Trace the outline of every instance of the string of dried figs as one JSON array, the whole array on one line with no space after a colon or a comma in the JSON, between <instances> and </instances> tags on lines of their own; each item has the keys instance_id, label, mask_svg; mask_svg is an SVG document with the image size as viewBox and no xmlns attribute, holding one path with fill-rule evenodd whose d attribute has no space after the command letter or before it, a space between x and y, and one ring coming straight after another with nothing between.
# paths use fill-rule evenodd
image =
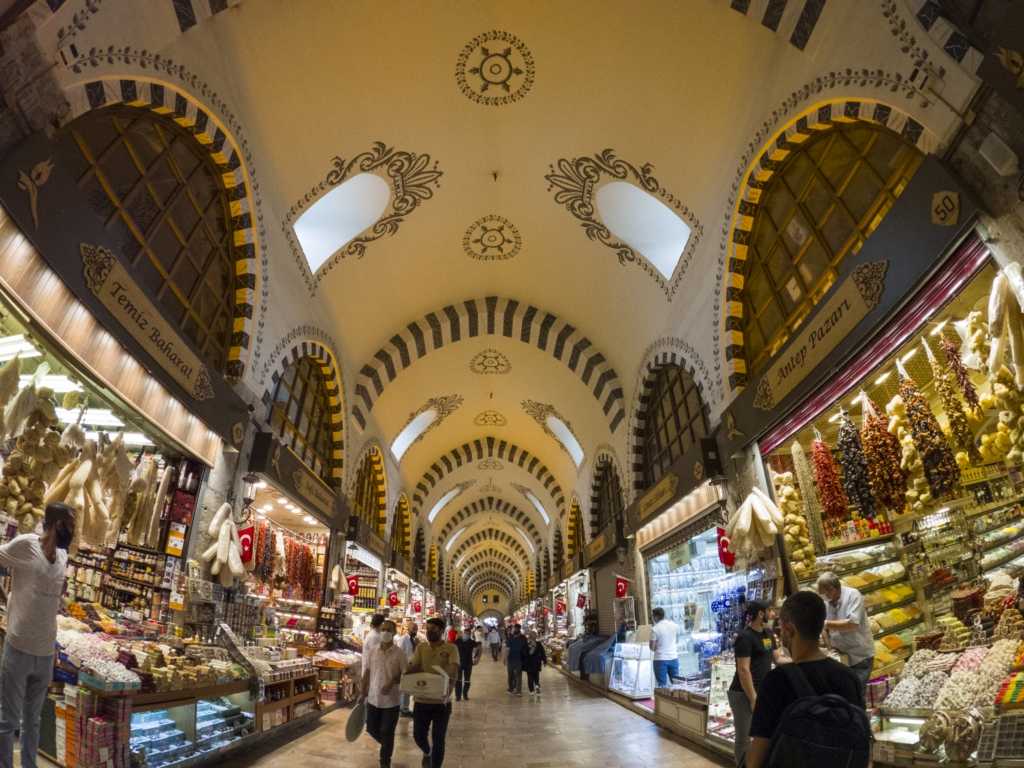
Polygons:
<instances>
[{"instance_id":1,"label":"string of dried figs","mask_svg":"<svg viewBox=\"0 0 1024 768\"><path fill-rule=\"evenodd\" d=\"M870 483L868 469L858 431L845 410L842 410L837 441L840 465L843 471L843 485L847 497L860 511L865 518L875 518L875 502Z\"/></svg>"}]
</instances>

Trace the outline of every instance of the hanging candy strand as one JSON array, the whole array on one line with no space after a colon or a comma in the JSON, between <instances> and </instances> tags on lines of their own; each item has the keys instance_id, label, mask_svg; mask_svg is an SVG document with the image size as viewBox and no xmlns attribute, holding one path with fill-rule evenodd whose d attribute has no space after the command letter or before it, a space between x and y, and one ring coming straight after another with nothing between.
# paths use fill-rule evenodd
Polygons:
<instances>
[{"instance_id":1,"label":"hanging candy strand","mask_svg":"<svg viewBox=\"0 0 1024 768\"><path fill-rule=\"evenodd\" d=\"M906 474L901 466L902 450L898 437L888 431L888 419L879 413L879 408L865 392L861 392L862 412L861 443L867 466L869 480L876 500L883 508L899 513L905 505L906 481Z\"/></svg>"},{"instance_id":2,"label":"hanging candy strand","mask_svg":"<svg viewBox=\"0 0 1024 768\"><path fill-rule=\"evenodd\" d=\"M962 402L951 380L949 371L942 367L926 339L921 340L932 370L933 380L943 409L946 413L949 423L950 433L955 444L966 456L961 455L961 461L957 464L965 464L964 458L979 464L982 460L974 441L974 436L969 426Z\"/></svg>"},{"instance_id":3,"label":"hanging candy strand","mask_svg":"<svg viewBox=\"0 0 1024 768\"><path fill-rule=\"evenodd\" d=\"M837 441L837 448L839 452L839 462L843 472L843 484L847 497L860 511L865 518L871 519L875 518L875 499L871 488L867 464L862 447L858 431L845 410L841 410L839 431Z\"/></svg>"},{"instance_id":4,"label":"hanging candy strand","mask_svg":"<svg viewBox=\"0 0 1024 768\"><path fill-rule=\"evenodd\" d=\"M812 459L815 481L818 491L818 496L825 521L841 521L846 519L848 515L848 501L839 478L839 473L830 449L818 435L812 444Z\"/></svg>"},{"instance_id":5,"label":"hanging candy strand","mask_svg":"<svg viewBox=\"0 0 1024 768\"><path fill-rule=\"evenodd\" d=\"M941 336L940 343L947 360L959 386L964 399L972 413L981 414L980 398L961 357L958 345L952 340L945 336Z\"/></svg>"},{"instance_id":6,"label":"hanging candy strand","mask_svg":"<svg viewBox=\"0 0 1024 768\"><path fill-rule=\"evenodd\" d=\"M922 461L926 479L933 497L937 500L950 495L960 482L960 471L951 448L936 419L914 381L910 378L901 362L897 361L899 377L899 393L906 406L908 419L914 444Z\"/></svg>"},{"instance_id":7,"label":"hanging candy strand","mask_svg":"<svg viewBox=\"0 0 1024 768\"><path fill-rule=\"evenodd\" d=\"M811 540L816 553L823 554L826 550L826 540L822 523L822 510L813 479L812 471L806 455L799 441L795 439L790 450L794 465L794 472L803 501Z\"/></svg>"}]
</instances>

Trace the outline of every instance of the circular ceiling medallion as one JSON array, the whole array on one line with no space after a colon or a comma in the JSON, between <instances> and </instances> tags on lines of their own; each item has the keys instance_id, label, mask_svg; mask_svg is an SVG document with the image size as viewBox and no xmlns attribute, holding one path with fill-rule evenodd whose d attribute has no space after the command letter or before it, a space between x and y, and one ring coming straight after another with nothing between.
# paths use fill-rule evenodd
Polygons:
<instances>
[{"instance_id":1,"label":"circular ceiling medallion","mask_svg":"<svg viewBox=\"0 0 1024 768\"><path fill-rule=\"evenodd\" d=\"M463 251L471 258L483 261L509 260L515 257L521 249L522 239L516 227L505 218L495 215L489 215L476 220L466 231L463 238Z\"/></svg>"},{"instance_id":2,"label":"circular ceiling medallion","mask_svg":"<svg viewBox=\"0 0 1024 768\"><path fill-rule=\"evenodd\" d=\"M533 56L525 44L515 36L503 31L493 30L477 36L467 44L459 54L456 67L456 79L460 89L466 97L477 103L493 106L506 105L522 99L533 85L535 73Z\"/></svg>"},{"instance_id":3,"label":"circular ceiling medallion","mask_svg":"<svg viewBox=\"0 0 1024 768\"><path fill-rule=\"evenodd\" d=\"M499 412L492 410L486 410L477 415L474 420L475 426L495 426L500 427L507 426L508 422L506 418Z\"/></svg>"},{"instance_id":4,"label":"circular ceiling medallion","mask_svg":"<svg viewBox=\"0 0 1024 768\"><path fill-rule=\"evenodd\" d=\"M486 471L496 471L503 470L504 467L501 461L493 458L486 458L478 463L478 469Z\"/></svg>"},{"instance_id":5,"label":"circular ceiling medallion","mask_svg":"<svg viewBox=\"0 0 1024 768\"><path fill-rule=\"evenodd\" d=\"M481 375L496 374L500 375L507 374L511 371L511 365L509 359L502 353L494 349L485 349L473 357L470 363L470 370L475 373Z\"/></svg>"}]
</instances>

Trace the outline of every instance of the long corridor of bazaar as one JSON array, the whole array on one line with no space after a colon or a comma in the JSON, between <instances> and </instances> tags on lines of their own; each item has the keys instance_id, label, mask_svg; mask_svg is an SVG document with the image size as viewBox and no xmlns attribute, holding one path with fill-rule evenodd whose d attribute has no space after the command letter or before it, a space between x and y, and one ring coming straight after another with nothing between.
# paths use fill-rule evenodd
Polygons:
<instances>
[{"instance_id":1,"label":"long corridor of bazaar","mask_svg":"<svg viewBox=\"0 0 1024 768\"><path fill-rule=\"evenodd\" d=\"M194 766L489 766L792 765L828 718L798 728L794 702L826 694L847 723L818 764L1011 766L1024 759L1024 182L1024 8L1013 0L695 0L479 2L314 0L0 0L0 768L56 764L64 768L190 768Z\"/></svg>"}]
</instances>

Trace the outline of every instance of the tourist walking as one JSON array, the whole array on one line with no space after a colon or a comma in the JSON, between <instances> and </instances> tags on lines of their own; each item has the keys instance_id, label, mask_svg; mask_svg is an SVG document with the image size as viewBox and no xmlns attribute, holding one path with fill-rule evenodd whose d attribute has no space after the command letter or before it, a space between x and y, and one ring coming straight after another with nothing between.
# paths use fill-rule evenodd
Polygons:
<instances>
[{"instance_id":1,"label":"tourist walking","mask_svg":"<svg viewBox=\"0 0 1024 768\"><path fill-rule=\"evenodd\" d=\"M456 700L469 699L469 692L471 677L474 665L479 662L482 651L482 645L473 638L470 630L465 629L461 637L457 639L455 644L459 653L459 671L455 686Z\"/></svg>"},{"instance_id":2,"label":"tourist walking","mask_svg":"<svg viewBox=\"0 0 1024 768\"><path fill-rule=\"evenodd\" d=\"M394 737L400 711L400 679L408 664L405 654L394 642L396 626L392 620L385 620L381 625L378 645L363 659L362 691L366 701L366 729L368 734L380 744L379 759L381 768L390 768L394 745Z\"/></svg>"},{"instance_id":3,"label":"tourist walking","mask_svg":"<svg viewBox=\"0 0 1024 768\"><path fill-rule=\"evenodd\" d=\"M526 674L529 694L539 696L541 692L540 681L541 668L547 663L546 653L543 645L538 640L536 631L529 631L523 653L523 668Z\"/></svg>"},{"instance_id":4,"label":"tourist walking","mask_svg":"<svg viewBox=\"0 0 1024 768\"><path fill-rule=\"evenodd\" d=\"M412 660L407 669L411 673L421 672L438 674L438 668L448 675L448 690L443 698L416 696L413 718L413 733L415 742L424 754L422 768L440 768L443 764L446 737L452 706L449 698L459 670L458 649L444 640L445 622L438 618L431 618L426 621L427 641L418 643Z\"/></svg>"},{"instance_id":5,"label":"tourist walking","mask_svg":"<svg viewBox=\"0 0 1024 768\"><path fill-rule=\"evenodd\" d=\"M375 613L371 618L370 627L363 640L362 649L363 656L367 655L380 643L380 628L385 619L384 615L380 613Z\"/></svg>"},{"instance_id":6,"label":"tourist walking","mask_svg":"<svg viewBox=\"0 0 1024 768\"><path fill-rule=\"evenodd\" d=\"M526 645L526 640L522 634L521 625L515 624L512 628L507 640L506 647L507 656L506 661L508 680L508 692L513 695L521 695L523 664L523 656Z\"/></svg>"},{"instance_id":7,"label":"tourist walking","mask_svg":"<svg viewBox=\"0 0 1024 768\"><path fill-rule=\"evenodd\" d=\"M650 648L653 653L653 669L657 687L668 687L672 677L678 677L679 672L677 642L679 631L678 625L666 618L664 610L657 606L652 612L654 622L650 644Z\"/></svg>"},{"instance_id":8,"label":"tourist walking","mask_svg":"<svg viewBox=\"0 0 1024 768\"><path fill-rule=\"evenodd\" d=\"M498 662L500 657L501 645L501 636L497 628L498 627L491 627L487 633L487 641L489 645L493 661Z\"/></svg>"}]
</instances>

